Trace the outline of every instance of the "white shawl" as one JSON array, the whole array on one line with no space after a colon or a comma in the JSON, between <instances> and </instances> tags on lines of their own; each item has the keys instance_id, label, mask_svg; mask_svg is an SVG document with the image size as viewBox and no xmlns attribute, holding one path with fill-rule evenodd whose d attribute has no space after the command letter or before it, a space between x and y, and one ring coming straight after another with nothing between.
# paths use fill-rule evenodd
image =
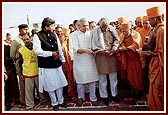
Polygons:
<instances>
[{"instance_id":1,"label":"white shawl","mask_svg":"<svg viewBox=\"0 0 168 115\"><path fill-rule=\"evenodd\" d=\"M92 31L91 32L91 36L92 44L92 48L93 50L104 49L105 51L105 45L102 31L101 30L100 26L98 26ZM117 33L115 29L111 26L109 26L109 31L113 34L114 40L113 44L113 48L115 51L118 47L119 43L119 38Z\"/></svg>"}]
</instances>

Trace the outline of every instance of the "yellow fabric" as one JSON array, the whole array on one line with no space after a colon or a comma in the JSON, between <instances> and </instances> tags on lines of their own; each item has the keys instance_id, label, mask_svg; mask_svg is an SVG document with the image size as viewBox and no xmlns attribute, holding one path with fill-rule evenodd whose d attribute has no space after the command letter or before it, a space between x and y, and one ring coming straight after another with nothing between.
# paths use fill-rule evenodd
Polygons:
<instances>
[{"instance_id":1,"label":"yellow fabric","mask_svg":"<svg viewBox=\"0 0 168 115\"><path fill-rule=\"evenodd\" d=\"M23 64L22 65L23 71L22 72L24 76L33 76L38 75L38 62L37 57L34 52L34 50L29 50L27 47L23 46L19 49L19 51L22 56L23 60Z\"/></svg>"},{"instance_id":2,"label":"yellow fabric","mask_svg":"<svg viewBox=\"0 0 168 115\"><path fill-rule=\"evenodd\" d=\"M150 8L146 10L148 18L152 18L157 17L162 15L160 8L161 7L153 7L151 8Z\"/></svg>"},{"instance_id":3,"label":"yellow fabric","mask_svg":"<svg viewBox=\"0 0 168 115\"><path fill-rule=\"evenodd\" d=\"M70 32L70 29L66 28L62 28L62 32L65 36L69 36Z\"/></svg>"}]
</instances>

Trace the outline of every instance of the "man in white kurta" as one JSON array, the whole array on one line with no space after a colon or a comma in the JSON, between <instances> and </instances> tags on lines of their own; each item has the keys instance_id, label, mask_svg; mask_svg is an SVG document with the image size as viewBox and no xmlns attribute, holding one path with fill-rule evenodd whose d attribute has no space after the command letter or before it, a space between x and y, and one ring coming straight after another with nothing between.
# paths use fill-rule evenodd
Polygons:
<instances>
[{"instance_id":1,"label":"man in white kurta","mask_svg":"<svg viewBox=\"0 0 168 115\"><path fill-rule=\"evenodd\" d=\"M85 21L87 20L83 18L79 20L80 27L80 31L78 31L74 34L73 39L73 43L74 57L73 61L74 61L73 65L74 69L74 75L77 85L78 99L82 99L84 102L85 98L85 87L88 83L90 93L89 95L91 103L92 102L93 106L97 100L96 93L96 89L95 84L97 80L98 82L98 72L97 72L95 60L94 53L91 49L91 42L90 33L91 32L87 31L89 26L88 21Z\"/></svg>"},{"instance_id":2,"label":"man in white kurta","mask_svg":"<svg viewBox=\"0 0 168 115\"><path fill-rule=\"evenodd\" d=\"M58 37L56 37L53 31L54 29L54 25L55 21L49 18L45 18L42 23L42 30L35 35L33 39L33 48L35 52L38 57L39 75L39 91L43 93L43 89L48 92L51 100L51 105L53 106L53 110L58 110L59 106L62 106L60 105L64 104L63 91L63 87L67 85L67 81L63 72L61 64L60 63L57 67L56 65L59 64L55 61L60 58L61 62L65 62L65 58L64 58L62 50ZM55 49L57 50L52 50Z\"/></svg>"}]
</instances>

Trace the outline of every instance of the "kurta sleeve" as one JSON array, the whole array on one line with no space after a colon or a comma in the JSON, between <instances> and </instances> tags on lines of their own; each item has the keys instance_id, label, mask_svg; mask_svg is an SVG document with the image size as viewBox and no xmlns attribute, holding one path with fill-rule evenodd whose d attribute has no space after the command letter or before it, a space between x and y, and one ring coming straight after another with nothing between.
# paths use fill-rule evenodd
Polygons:
<instances>
[{"instance_id":1,"label":"kurta sleeve","mask_svg":"<svg viewBox=\"0 0 168 115\"><path fill-rule=\"evenodd\" d=\"M52 56L52 52L50 51L46 51L42 50L41 45L41 41L40 41L38 36L35 34L33 40L33 47L34 51L37 56L45 57L49 57Z\"/></svg>"},{"instance_id":2,"label":"kurta sleeve","mask_svg":"<svg viewBox=\"0 0 168 115\"><path fill-rule=\"evenodd\" d=\"M13 40L11 44L10 55L11 58L14 59L16 57L17 47L16 48L17 44L17 41L15 40Z\"/></svg>"}]
</instances>

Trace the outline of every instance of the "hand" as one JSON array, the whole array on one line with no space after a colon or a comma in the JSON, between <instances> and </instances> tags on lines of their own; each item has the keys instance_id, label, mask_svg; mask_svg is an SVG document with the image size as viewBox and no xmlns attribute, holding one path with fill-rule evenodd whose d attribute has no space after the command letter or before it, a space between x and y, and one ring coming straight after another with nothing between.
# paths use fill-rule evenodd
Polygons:
<instances>
[{"instance_id":1,"label":"hand","mask_svg":"<svg viewBox=\"0 0 168 115\"><path fill-rule=\"evenodd\" d=\"M110 54L111 52L107 50L105 52L104 50L104 54L106 57L110 57Z\"/></svg>"},{"instance_id":2,"label":"hand","mask_svg":"<svg viewBox=\"0 0 168 115\"><path fill-rule=\"evenodd\" d=\"M102 54L105 54L106 50L102 49L104 50L98 50L94 53Z\"/></svg>"},{"instance_id":3,"label":"hand","mask_svg":"<svg viewBox=\"0 0 168 115\"><path fill-rule=\"evenodd\" d=\"M91 49L87 49L86 48L85 53L90 54L94 54L94 53Z\"/></svg>"},{"instance_id":4,"label":"hand","mask_svg":"<svg viewBox=\"0 0 168 115\"><path fill-rule=\"evenodd\" d=\"M154 52L149 51L146 53L142 55L151 56L157 56L158 54Z\"/></svg>"},{"instance_id":5,"label":"hand","mask_svg":"<svg viewBox=\"0 0 168 115\"><path fill-rule=\"evenodd\" d=\"M110 56L114 54L116 51L117 50L111 50L110 52Z\"/></svg>"},{"instance_id":6,"label":"hand","mask_svg":"<svg viewBox=\"0 0 168 115\"><path fill-rule=\"evenodd\" d=\"M22 75L19 77L23 80L25 80L24 76Z\"/></svg>"},{"instance_id":7,"label":"hand","mask_svg":"<svg viewBox=\"0 0 168 115\"><path fill-rule=\"evenodd\" d=\"M123 46L118 48L120 49L119 50L123 51L127 50L127 47Z\"/></svg>"},{"instance_id":8,"label":"hand","mask_svg":"<svg viewBox=\"0 0 168 115\"><path fill-rule=\"evenodd\" d=\"M8 78L7 72L6 74L4 71L4 80L7 80Z\"/></svg>"},{"instance_id":9,"label":"hand","mask_svg":"<svg viewBox=\"0 0 168 115\"><path fill-rule=\"evenodd\" d=\"M62 69L65 70L66 64L66 62L63 62L62 65Z\"/></svg>"},{"instance_id":10,"label":"hand","mask_svg":"<svg viewBox=\"0 0 168 115\"><path fill-rule=\"evenodd\" d=\"M53 59L58 59L59 57L58 53L55 51L51 53L53 54L51 55L55 58Z\"/></svg>"},{"instance_id":11,"label":"hand","mask_svg":"<svg viewBox=\"0 0 168 115\"><path fill-rule=\"evenodd\" d=\"M108 57L112 56L115 52L115 50L110 50L112 51L105 51L105 55Z\"/></svg>"}]
</instances>

